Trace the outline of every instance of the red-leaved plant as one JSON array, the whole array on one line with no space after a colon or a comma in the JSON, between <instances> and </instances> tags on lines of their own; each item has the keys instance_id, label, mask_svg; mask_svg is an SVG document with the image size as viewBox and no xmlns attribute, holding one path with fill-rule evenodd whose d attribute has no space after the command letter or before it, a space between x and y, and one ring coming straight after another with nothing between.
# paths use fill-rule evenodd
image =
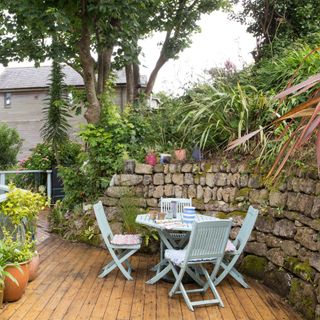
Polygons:
<instances>
[{"instance_id":1,"label":"red-leaved plant","mask_svg":"<svg viewBox=\"0 0 320 320\"><path fill-rule=\"evenodd\" d=\"M309 141L313 134L316 136L316 153L318 169L320 173L320 90L319 86L320 82L320 73L312 76L299 84L293 85L293 82L301 67L304 62L308 57L316 52L320 52L320 48L316 48L306 56L290 80L286 89L275 96L274 98L278 99L282 102L291 97L295 97L304 93L310 89L310 93L304 102L296 106L282 116L278 116L278 110L274 113L279 117L269 124L245 135L229 143L227 150L230 150L244 143L264 130L275 130L280 124L284 124L285 129L281 136L282 137L287 133L289 134L289 138L284 144L266 178L273 176L272 181L278 176L289 158L298 149L302 147L305 143ZM291 130L295 124L295 130Z\"/></svg>"}]
</instances>

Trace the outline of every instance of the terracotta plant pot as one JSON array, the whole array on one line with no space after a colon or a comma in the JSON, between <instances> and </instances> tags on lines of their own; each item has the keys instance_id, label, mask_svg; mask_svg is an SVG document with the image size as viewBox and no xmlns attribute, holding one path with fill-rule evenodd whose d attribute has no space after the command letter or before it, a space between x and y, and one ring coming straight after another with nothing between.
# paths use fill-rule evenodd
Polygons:
<instances>
[{"instance_id":1,"label":"terracotta plant pot","mask_svg":"<svg viewBox=\"0 0 320 320\"><path fill-rule=\"evenodd\" d=\"M0 310L3 306L3 299L4 291L3 293L4 290L1 286L0 288Z\"/></svg>"},{"instance_id":2,"label":"terracotta plant pot","mask_svg":"<svg viewBox=\"0 0 320 320\"><path fill-rule=\"evenodd\" d=\"M26 288L28 282L29 276L29 261L20 264L21 270L19 270L16 266L12 265L7 265L5 269L8 272L16 279L19 285L19 286L10 279L7 277L5 277L4 282L4 299L2 300L9 302L13 302L19 300L22 296Z\"/></svg>"},{"instance_id":3,"label":"terracotta plant pot","mask_svg":"<svg viewBox=\"0 0 320 320\"><path fill-rule=\"evenodd\" d=\"M175 157L177 161L182 161L186 160L186 149L177 149L173 152L175 153Z\"/></svg>"},{"instance_id":4,"label":"terracotta plant pot","mask_svg":"<svg viewBox=\"0 0 320 320\"><path fill-rule=\"evenodd\" d=\"M29 264L29 282L35 279L36 278L39 267L40 261L40 257L38 252L36 251L34 256L31 260Z\"/></svg>"},{"instance_id":5,"label":"terracotta plant pot","mask_svg":"<svg viewBox=\"0 0 320 320\"><path fill-rule=\"evenodd\" d=\"M146 165L147 164L154 166L157 164L157 157L155 153L148 153L145 158Z\"/></svg>"}]
</instances>

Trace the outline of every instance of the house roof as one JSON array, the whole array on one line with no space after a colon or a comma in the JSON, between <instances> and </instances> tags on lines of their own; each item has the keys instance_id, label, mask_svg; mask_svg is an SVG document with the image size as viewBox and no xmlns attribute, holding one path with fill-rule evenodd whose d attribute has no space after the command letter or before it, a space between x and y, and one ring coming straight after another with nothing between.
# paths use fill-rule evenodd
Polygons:
<instances>
[{"instance_id":1,"label":"house roof","mask_svg":"<svg viewBox=\"0 0 320 320\"><path fill-rule=\"evenodd\" d=\"M49 86L49 79L51 68L51 66L42 66L38 67L6 67L0 75L0 91L11 90L19 90L46 88ZM80 74L69 66L65 65L63 67L63 71L65 75L65 81L66 85L75 86L83 86L83 80ZM116 72L116 83L119 85L126 84L126 77L123 69ZM147 80L142 75L141 79L142 83Z\"/></svg>"}]
</instances>

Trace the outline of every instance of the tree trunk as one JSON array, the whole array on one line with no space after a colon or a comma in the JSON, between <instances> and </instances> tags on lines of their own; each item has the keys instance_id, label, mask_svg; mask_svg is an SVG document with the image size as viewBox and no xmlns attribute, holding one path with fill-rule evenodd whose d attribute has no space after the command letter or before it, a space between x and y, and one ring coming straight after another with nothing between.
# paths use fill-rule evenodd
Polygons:
<instances>
[{"instance_id":1,"label":"tree trunk","mask_svg":"<svg viewBox=\"0 0 320 320\"><path fill-rule=\"evenodd\" d=\"M133 70L134 86L134 90L133 94L134 100L137 100L139 95L139 89L141 88L140 75L139 65L136 63L134 63L133 66Z\"/></svg>"},{"instance_id":2,"label":"tree trunk","mask_svg":"<svg viewBox=\"0 0 320 320\"><path fill-rule=\"evenodd\" d=\"M107 79L108 80L110 72L111 66L111 58L113 50L113 48L104 48L98 54L98 73L97 90L97 94L100 95L104 92L106 84Z\"/></svg>"},{"instance_id":3,"label":"tree trunk","mask_svg":"<svg viewBox=\"0 0 320 320\"><path fill-rule=\"evenodd\" d=\"M132 104L134 99L134 80L133 65L131 64L129 64L125 66L126 78L126 86L127 100L127 104Z\"/></svg>"},{"instance_id":4,"label":"tree trunk","mask_svg":"<svg viewBox=\"0 0 320 320\"><path fill-rule=\"evenodd\" d=\"M161 53L155 66L151 74L149 79L145 90L145 94L148 96L151 94L156 80L158 73L161 68L168 60L162 52Z\"/></svg>"},{"instance_id":5,"label":"tree trunk","mask_svg":"<svg viewBox=\"0 0 320 320\"><path fill-rule=\"evenodd\" d=\"M95 61L91 55L90 48L90 33L87 22L88 21L87 10L87 4L86 0L82 0L82 23L81 36L78 43L79 49L80 64L81 64L83 71L83 77L86 93L88 104L89 104L86 111L84 116L88 123L98 123L100 119L100 115L101 111L100 103L97 96L96 88L95 71L94 69L95 65Z\"/></svg>"}]
</instances>

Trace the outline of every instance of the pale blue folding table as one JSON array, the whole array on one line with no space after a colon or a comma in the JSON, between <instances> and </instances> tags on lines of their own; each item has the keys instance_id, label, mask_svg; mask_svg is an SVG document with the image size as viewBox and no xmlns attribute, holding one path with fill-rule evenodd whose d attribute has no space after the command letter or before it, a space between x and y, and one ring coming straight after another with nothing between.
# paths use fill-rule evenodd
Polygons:
<instances>
[{"instance_id":1,"label":"pale blue folding table","mask_svg":"<svg viewBox=\"0 0 320 320\"><path fill-rule=\"evenodd\" d=\"M185 243L185 239L177 239L172 237L171 234L173 232L192 232L192 224L187 224L183 223L180 219L175 219L155 220L151 219L149 214L142 214L137 216L136 223L152 228L157 229L160 239L164 244L167 249L174 249L183 247ZM154 277L147 281L148 284L154 284L162 278L168 273L169 267L168 261L160 254L160 262L152 269L157 271ZM221 219L213 217L204 215L196 214L195 220L196 222L209 221L217 221ZM200 283L204 282L190 269L188 269L187 272L191 278L193 278L196 282Z\"/></svg>"}]
</instances>

